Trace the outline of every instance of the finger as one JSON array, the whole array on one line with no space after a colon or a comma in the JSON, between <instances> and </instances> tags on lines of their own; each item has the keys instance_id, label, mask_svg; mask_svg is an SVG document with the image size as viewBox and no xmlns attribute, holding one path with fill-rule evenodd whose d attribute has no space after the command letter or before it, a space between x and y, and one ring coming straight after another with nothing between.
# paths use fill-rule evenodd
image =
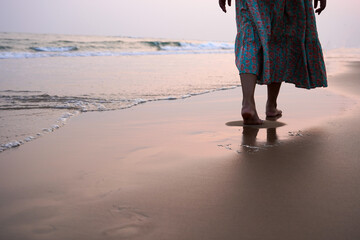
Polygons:
<instances>
[{"instance_id":1,"label":"finger","mask_svg":"<svg viewBox=\"0 0 360 240\"><path fill-rule=\"evenodd\" d=\"M225 2L227 0L219 0L219 5L222 10L226 13L226 9Z\"/></svg>"},{"instance_id":2,"label":"finger","mask_svg":"<svg viewBox=\"0 0 360 240\"><path fill-rule=\"evenodd\" d=\"M314 0L314 8L316 9L318 5L318 1L320 0Z\"/></svg>"},{"instance_id":3,"label":"finger","mask_svg":"<svg viewBox=\"0 0 360 240\"><path fill-rule=\"evenodd\" d=\"M322 0L320 4L320 8L322 12L326 7L326 0Z\"/></svg>"},{"instance_id":4,"label":"finger","mask_svg":"<svg viewBox=\"0 0 360 240\"><path fill-rule=\"evenodd\" d=\"M325 9L326 5L326 0L324 0L320 2L320 8L319 8L314 12L318 13L319 16L324 9Z\"/></svg>"},{"instance_id":5,"label":"finger","mask_svg":"<svg viewBox=\"0 0 360 240\"><path fill-rule=\"evenodd\" d=\"M320 8L318 9L314 12L318 13L319 16L323 10L323 9Z\"/></svg>"}]
</instances>

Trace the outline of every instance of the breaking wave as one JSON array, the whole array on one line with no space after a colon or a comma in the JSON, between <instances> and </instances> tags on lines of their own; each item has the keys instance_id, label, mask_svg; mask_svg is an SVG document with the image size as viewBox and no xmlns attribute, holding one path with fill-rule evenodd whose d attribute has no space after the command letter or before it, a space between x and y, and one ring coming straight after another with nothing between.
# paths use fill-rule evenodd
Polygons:
<instances>
[{"instance_id":1,"label":"breaking wave","mask_svg":"<svg viewBox=\"0 0 360 240\"><path fill-rule=\"evenodd\" d=\"M218 42L181 41L158 40L154 40L127 38L120 38L112 40L108 38L97 41L90 38L85 38L73 40L71 39L65 39L48 41L40 39L16 39L0 38L0 59L42 58L47 57L83 57L106 56L127 56L150 55L161 55L184 54L232 53L234 48L234 43Z\"/></svg>"},{"instance_id":2,"label":"breaking wave","mask_svg":"<svg viewBox=\"0 0 360 240\"><path fill-rule=\"evenodd\" d=\"M30 47L30 49L35 51L42 52L65 52L72 51L76 51L79 49L75 46L66 46L62 47Z\"/></svg>"},{"instance_id":3,"label":"breaking wave","mask_svg":"<svg viewBox=\"0 0 360 240\"><path fill-rule=\"evenodd\" d=\"M75 110L80 112L99 111L105 111L125 109L148 102L155 101L172 100L183 99L212 92L233 89L240 85L236 85L234 86L230 86L213 89L198 91L176 96L157 96L148 99L142 98L128 99L124 98L116 99L91 97L89 96L63 96L51 95L44 93L38 95L39 91L14 91L10 90L0 91L0 110L15 110L38 109L60 109Z\"/></svg>"}]
</instances>

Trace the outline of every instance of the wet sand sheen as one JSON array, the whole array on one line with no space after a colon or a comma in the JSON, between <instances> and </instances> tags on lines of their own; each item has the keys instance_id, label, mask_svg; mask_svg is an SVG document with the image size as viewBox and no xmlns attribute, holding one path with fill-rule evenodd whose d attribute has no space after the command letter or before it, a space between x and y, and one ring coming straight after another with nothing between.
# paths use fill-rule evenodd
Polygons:
<instances>
[{"instance_id":1,"label":"wet sand sheen","mask_svg":"<svg viewBox=\"0 0 360 240\"><path fill-rule=\"evenodd\" d=\"M284 115L279 121L287 125L263 129L226 126L226 123L239 120L241 98L239 89L225 91L173 102L157 102L122 111L81 115L60 131L15 149L1 153L0 170L0 239L347 239L357 239L360 235L357 224L360 220L360 192L357 187L360 182L360 152L358 148L360 130L353 123L359 121L358 99L335 95L328 90L310 91L295 89L290 85L283 88L280 98L280 106L284 111ZM356 96L360 77L360 64L352 62L346 74L333 76L329 84L341 89L337 82L346 82L353 85L352 97ZM259 98L258 109L264 109L264 99Z\"/></svg>"}]
</instances>

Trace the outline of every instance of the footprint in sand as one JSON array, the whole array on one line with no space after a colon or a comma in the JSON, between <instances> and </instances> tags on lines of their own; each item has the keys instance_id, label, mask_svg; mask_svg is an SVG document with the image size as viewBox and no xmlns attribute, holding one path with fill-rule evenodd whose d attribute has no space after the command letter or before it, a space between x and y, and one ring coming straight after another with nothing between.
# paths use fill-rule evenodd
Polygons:
<instances>
[{"instance_id":1,"label":"footprint in sand","mask_svg":"<svg viewBox=\"0 0 360 240\"><path fill-rule=\"evenodd\" d=\"M106 229L102 231L102 235L109 237L113 237L117 239L126 239L137 236L143 235L147 233L151 230L151 225L149 220L149 216L136 209L128 207L124 207L115 205L109 210L111 214L119 224L118 226L114 226Z\"/></svg>"},{"instance_id":2,"label":"footprint in sand","mask_svg":"<svg viewBox=\"0 0 360 240\"><path fill-rule=\"evenodd\" d=\"M31 224L53 218L54 217L58 214L58 208L54 206L35 206L18 212L7 218L4 222L5 224L22 225Z\"/></svg>"},{"instance_id":3,"label":"footprint in sand","mask_svg":"<svg viewBox=\"0 0 360 240\"><path fill-rule=\"evenodd\" d=\"M40 226L36 228L33 229L33 233L38 234L48 234L52 232L56 231L56 227L52 225L43 225L45 226Z\"/></svg>"},{"instance_id":4,"label":"footprint in sand","mask_svg":"<svg viewBox=\"0 0 360 240\"><path fill-rule=\"evenodd\" d=\"M137 236L141 234L144 234L144 232L142 229L142 228L135 224L131 224L133 225L127 225L119 227L112 228L107 230L103 231L103 235L108 236L115 237L118 239L127 239L132 237Z\"/></svg>"}]
</instances>

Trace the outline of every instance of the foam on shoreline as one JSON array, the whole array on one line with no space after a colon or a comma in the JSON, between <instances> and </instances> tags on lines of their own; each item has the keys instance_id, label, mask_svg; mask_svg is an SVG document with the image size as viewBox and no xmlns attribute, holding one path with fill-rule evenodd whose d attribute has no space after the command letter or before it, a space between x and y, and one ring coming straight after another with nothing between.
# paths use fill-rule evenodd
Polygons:
<instances>
[{"instance_id":1,"label":"foam on shoreline","mask_svg":"<svg viewBox=\"0 0 360 240\"><path fill-rule=\"evenodd\" d=\"M71 112L67 112L62 115L53 125L47 128L44 128L39 132L33 135L30 135L22 139L18 140L13 140L9 142L0 145L0 152L2 152L9 149L19 147L24 144L28 142L32 141L42 136L55 131L59 129L65 125L71 117L72 117L79 114L79 112L74 110L71 114Z\"/></svg>"},{"instance_id":2,"label":"foam on shoreline","mask_svg":"<svg viewBox=\"0 0 360 240\"><path fill-rule=\"evenodd\" d=\"M87 112L98 112L107 111L122 110L134 107L138 105L143 104L150 102L163 101L170 101L179 100L210 93L212 92L229 90L234 89L241 85L225 87L194 93L186 94L178 97L172 96L165 97L161 98L151 99L142 99L142 98L131 100L126 100L122 101L129 103L124 106L106 107L102 104L94 102L86 102L82 101L72 100L66 97L67 102L65 104L52 106L46 106L42 105L40 108L66 109L72 112L66 112L58 119L55 122L52 126L42 129L41 132L28 136L23 139L13 140L9 142L4 143L0 145L0 152L2 152L9 149L18 147L26 143L34 140L44 135L55 131L59 129L64 126L71 117ZM26 109L36 109L36 107L32 106L29 108L23 108ZM11 109L17 109L17 107L12 106ZM52 97L47 95L48 98L53 99ZM40 95L42 99L45 96ZM35 98L31 98L33 102ZM29 91L25 91L26 93Z\"/></svg>"}]
</instances>

